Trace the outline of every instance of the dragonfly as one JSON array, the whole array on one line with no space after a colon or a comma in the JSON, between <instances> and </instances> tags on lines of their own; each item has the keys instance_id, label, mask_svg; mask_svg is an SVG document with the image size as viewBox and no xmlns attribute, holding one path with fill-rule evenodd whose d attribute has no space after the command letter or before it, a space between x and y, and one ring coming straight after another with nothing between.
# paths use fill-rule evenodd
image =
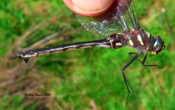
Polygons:
<instances>
[{"instance_id":1,"label":"dragonfly","mask_svg":"<svg viewBox=\"0 0 175 110\"><path fill-rule=\"evenodd\" d=\"M67 44L56 46L44 48L35 49L22 52L10 58L10 59L14 60L17 59L21 59L25 61L25 63L27 63L29 59L29 58L39 56L46 55L54 53L58 53L68 51L80 49L84 48L101 47L105 48L118 49L123 47L126 46L137 49L137 52L130 52L129 54L132 58L122 69L122 74L128 93L126 103L130 94L130 89L134 94L134 90L127 78L126 79L125 71L135 60L141 63L144 67L147 66L158 66L156 65L149 65L145 64L147 57L149 51L152 55L156 55L160 53L165 47L164 42L161 38L160 36L154 36L140 27L139 21L138 21L135 10L134 1L132 0L115 0L115 3L112 4L111 8L102 15L97 16L93 17L87 17L79 15L75 15L81 24L84 28L91 32L96 32L100 35L106 37L100 40L99 40L83 42L79 42L70 44ZM142 55L144 55L144 57L142 61L137 58Z\"/></svg>"}]
</instances>

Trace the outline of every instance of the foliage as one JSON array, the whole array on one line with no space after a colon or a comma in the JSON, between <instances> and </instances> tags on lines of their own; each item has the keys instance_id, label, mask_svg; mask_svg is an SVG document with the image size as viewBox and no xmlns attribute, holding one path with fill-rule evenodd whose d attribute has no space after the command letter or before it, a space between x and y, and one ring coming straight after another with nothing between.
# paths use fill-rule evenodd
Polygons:
<instances>
[{"instance_id":1,"label":"foliage","mask_svg":"<svg viewBox=\"0 0 175 110\"><path fill-rule=\"evenodd\" d=\"M43 109L51 109L68 110L72 109L79 110L94 109L94 105L100 110L117 110L133 109L142 110L158 110L162 109L167 110L174 110L175 100L175 74L175 64L174 60L175 52L175 39L173 36L175 33L175 24L174 20L175 16L174 12L175 10L175 1L171 0L151 0L147 1L143 0L136 0L135 4L141 26L154 35L160 35L165 42L166 48L162 53L156 56L150 56L147 61L148 64L157 64L161 66L161 68L145 68L137 62L135 62L126 70L127 77L134 89L135 100L132 97L132 93L129 99L129 103L125 104L127 93L121 71L122 67L131 59L127 53L134 50L126 47L118 50L100 48L84 49L46 56L30 59L29 64L25 64L20 61L11 61L7 60L9 56L13 55L18 52L22 48L26 48L31 46L36 42L55 33L61 33L53 39L41 45L36 46L35 48L46 46L48 44L49 46L54 45L98 39L92 34L81 28L73 13L65 6L62 0L0 0L0 62L2 65L0 68L0 109L3 110L21 110L25 109L34 110L38 108ZM28 99L23 95L29 91L35 92L36 91L50 93L51 97L40 98L34 99L33 97ZM161 12L164 7L166 9L166 13ZM29 86L33 84L38 86ZM14 76L13 78L8 76Z\"/></svg>"}]
</instances>

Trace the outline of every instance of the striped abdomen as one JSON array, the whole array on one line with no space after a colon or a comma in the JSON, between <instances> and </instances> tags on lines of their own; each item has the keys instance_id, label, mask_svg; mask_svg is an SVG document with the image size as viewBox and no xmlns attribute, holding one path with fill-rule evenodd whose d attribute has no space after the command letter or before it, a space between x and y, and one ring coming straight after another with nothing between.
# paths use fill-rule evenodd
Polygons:
<instances>
[{"instance_id":1,"label":"striped abdomen","mask_svg":"<svg viewBox=\"0 0 175 110\"><path fill-rule=\"evenodd\" d=\"M45 48L35 49L23 52L13 57L10 58L13 59L20 59L20 58L25 60L26 63L28 60L28 58L33 57L39 56L46 55L53 53L58 53L62 52L67 51L75 50L83 48L99 47L112 48L119 48L123 46L123 37L116 34L111 35L109 38L108 38L101 40L85 42L82 42L70 44L66 44L58 46Z\"/></svg>"}]
</instances>

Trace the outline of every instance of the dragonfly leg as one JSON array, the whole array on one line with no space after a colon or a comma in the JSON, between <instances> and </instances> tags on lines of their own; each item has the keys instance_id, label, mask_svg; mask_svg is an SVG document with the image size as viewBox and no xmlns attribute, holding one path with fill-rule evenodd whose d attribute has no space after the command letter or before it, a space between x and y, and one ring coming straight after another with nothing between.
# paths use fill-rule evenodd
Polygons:
<instances>
[{"instance_id":1,"label":"dragonfly leg","mask_svg":"<svg viewBox=\"0 0 175 110\"><path fill-rule=\"evenodd\" d=\"M134 90L129 82L126 77L124 72L129 65L139 57L142 53L140 52L136 54L132 59L133 60L129 60L131 61L129 62L123 67L122 72L123 77L125 82L125 84L127 88L128 94L126 102L127 103L130 93L129 87L132 91L133 94L134 92Z\"/></svg>"},{"instance_id":2,"label":"dragonfly leg","mask_svg":"<svg viewBox=\"0 0 175 110\"><path fill-rule=\"evenodd\" d=\"M158 65L146 65L145 62L147 58L147 51L146 53L142 62L141 62L144 67L150 67L154 66L159 67Z\"/></svg>"},{"instance_id":3,"label":"dragonfly leg","mask_svg":"<svg viewBox=\"0 0 175 110\"><path fill-rule=\"evenodd\" d=\"M147 65L145 64L147 57L147 51L144 57L143 61L139 61L141 60L137 59L138 63L139 62L145 67L150 67L154 66L159 67L158 65ZM130 52L129 54L132 58L133 56L131 55L136 55L138 53L134 52Z\"/></svg>"},{"instance_id":4,"label":"dragonfly leg","mask_svg":"<svg viewBox=\"0 0 175 110\"><path fill-rule=\"evenodd\" d=\"M138 54L136 52L129 52L129 54L131 57L133 57ZM140 61L139 59L137 59L138 62L142 63L142 61ZM134 56L133 56L134 55Z\"/></svg>"}]
</instances>

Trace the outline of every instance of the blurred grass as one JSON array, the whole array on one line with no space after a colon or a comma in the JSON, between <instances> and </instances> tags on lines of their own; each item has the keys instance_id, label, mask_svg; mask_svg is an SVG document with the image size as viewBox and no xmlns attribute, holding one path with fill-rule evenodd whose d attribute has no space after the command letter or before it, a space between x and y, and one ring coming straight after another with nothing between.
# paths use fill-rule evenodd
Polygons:
<instances>
[{"instance_id":1,"label":"blurred grass","mask_svg":"<svg viewBox=\"0 0 175 110\"><path fill-rule=\"evenodd\" d=\"M14 46L21 48L25 48L30 46L35 42L54 33L60 32L66 27L67 31L49 42L54 42L54 45L83 41L87 41L96 39L92 34L81 28L81 27L71 11L67 8L61 0L13 0L1 0L0 3L0 63L2 64L0 72L0 110L32 110L39 109L80 110L92 110L94 102L99 110L123 110L127 109L148 110L174 110L175 100L175 74L175 61L174 57L175 55L175 40L174 36L175 32L175 24L174 20L175 16L175 1L171 0L151 0L147 1L143 0L136 0L135 4L137 13L142 27L154 35L160 35L165 42L166 48L162 53L156 56L150 56L147 61L148 64L158 64L163 68L145 68L137 62L135 62L126 70L127 77L135 90L135 100L133 100L131 96L127 105L125 103L127 95L127 91L121 74L122 67L131 59L128 55L128 52L136 50L132 49L124 48L117 50L107 49L101 48L85 49L46 56L30 59L29 65L19 61L7 61L8 57L18 52ZM51 93L51 97L41 98L27 98L23 95L28 91L35 92L35 91ZM19 39L40 23L42 24L40 27L33 31L18 45ZM164 7L166 10L166 14L161 12Z\"/></svg>"}]
</instances>

